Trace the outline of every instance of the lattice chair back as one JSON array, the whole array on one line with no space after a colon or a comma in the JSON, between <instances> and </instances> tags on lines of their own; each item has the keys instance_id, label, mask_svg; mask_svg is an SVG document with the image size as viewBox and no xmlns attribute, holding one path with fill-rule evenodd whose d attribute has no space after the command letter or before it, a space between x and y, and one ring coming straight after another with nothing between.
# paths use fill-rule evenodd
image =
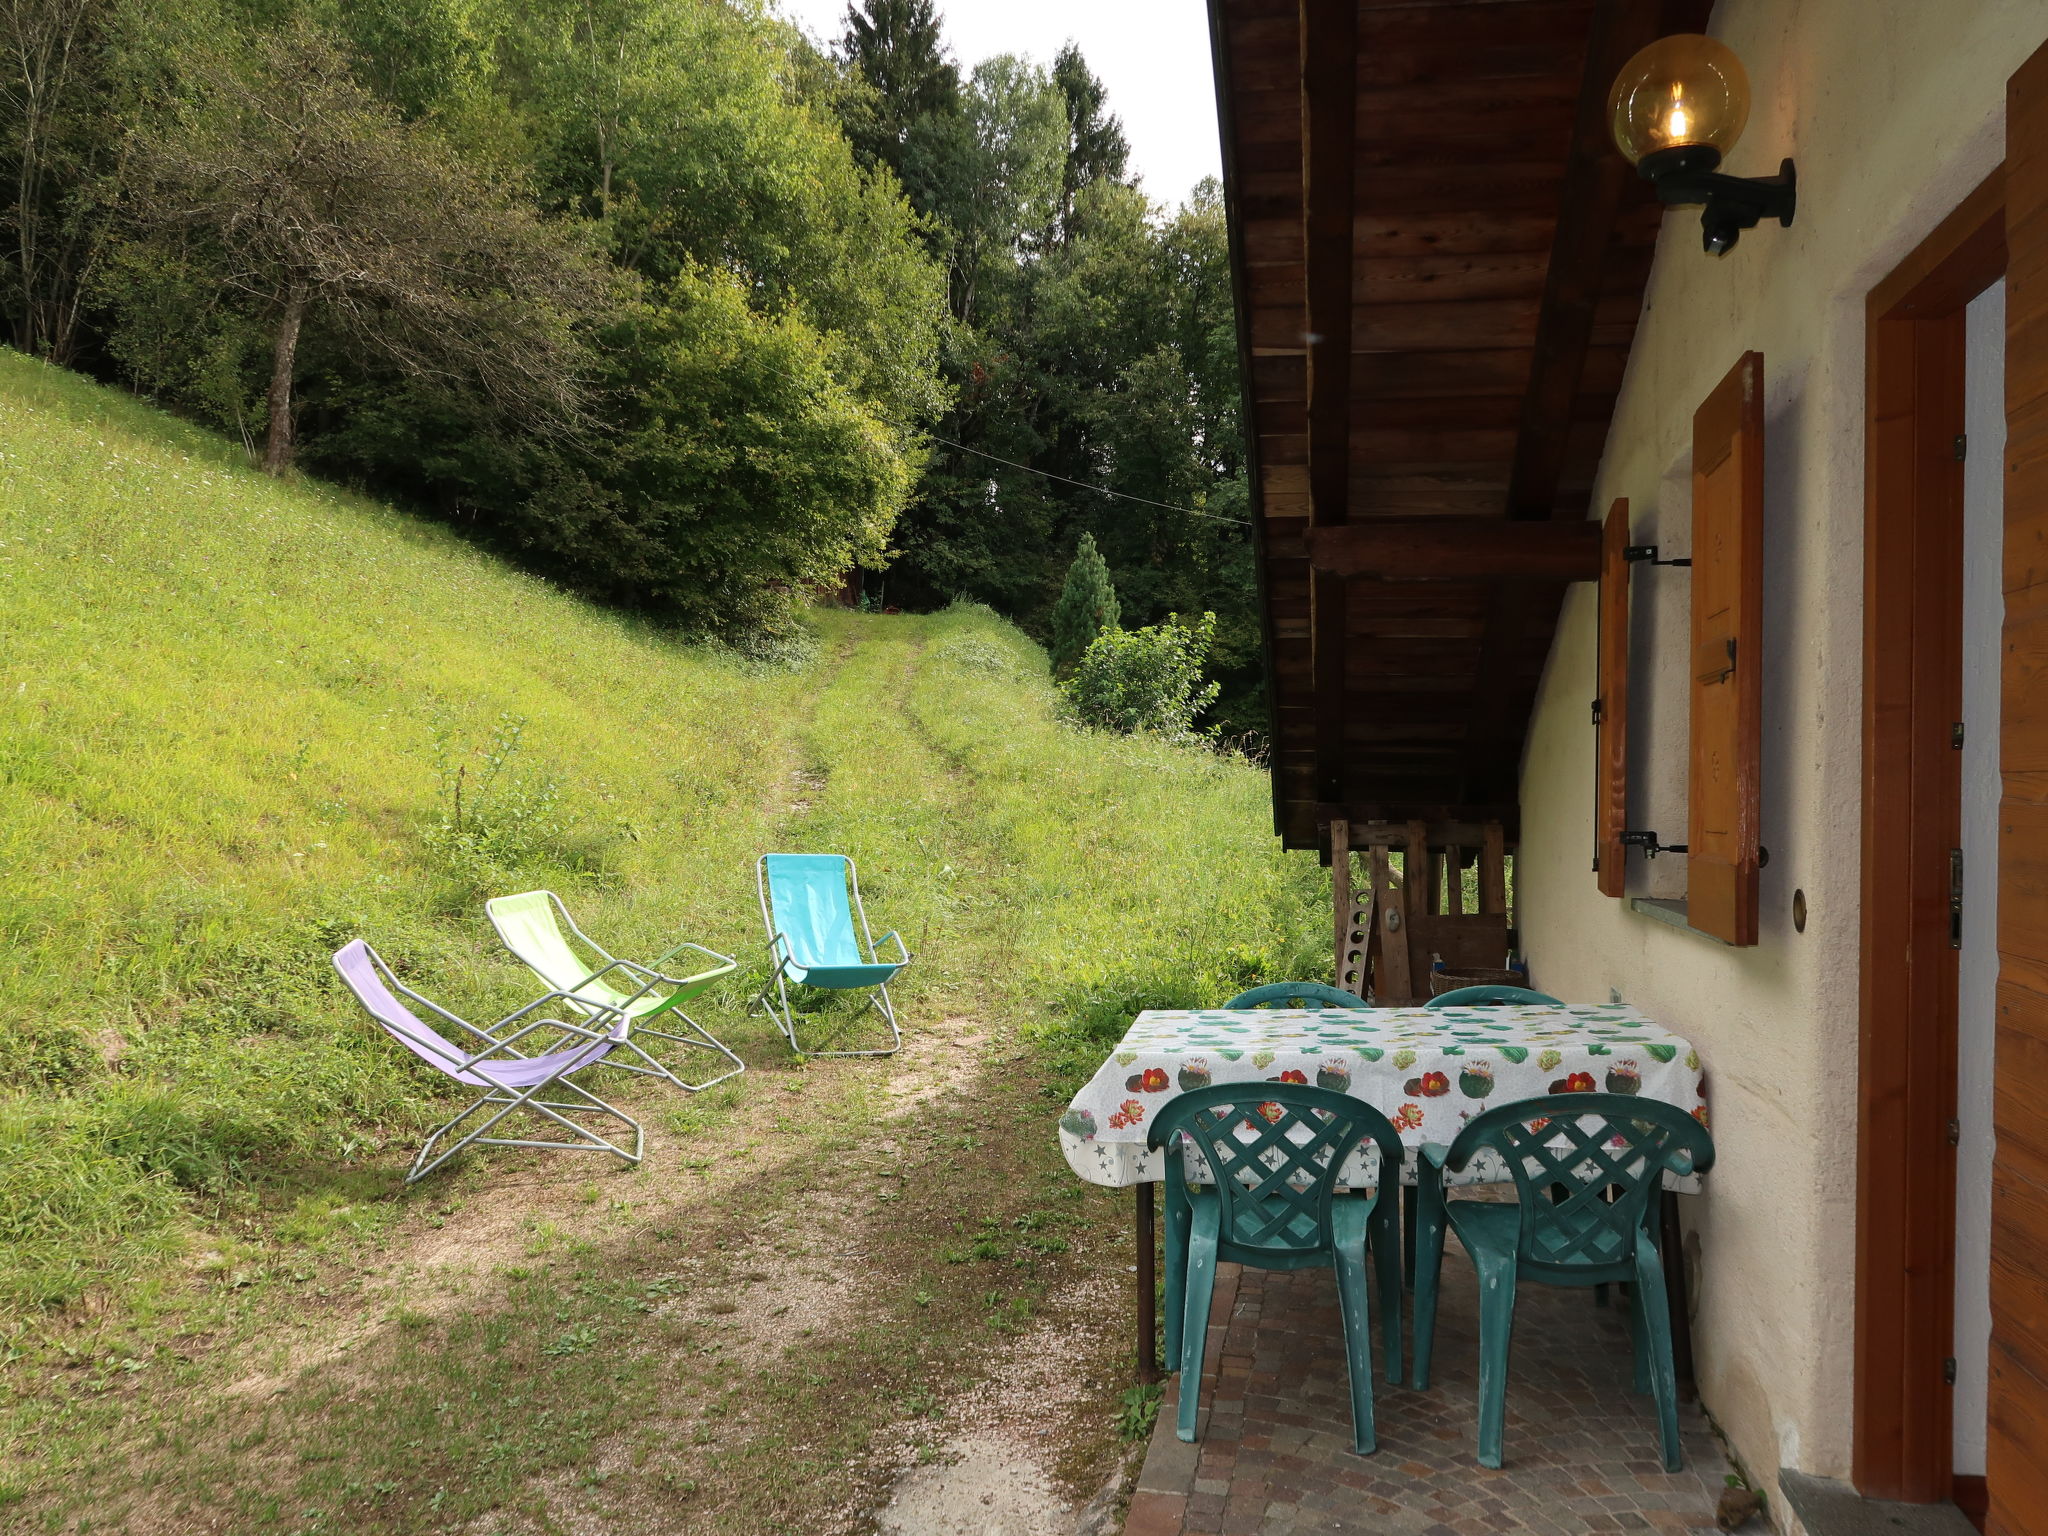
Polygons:
<instances>
[{"instance_id":1,"label":"lattice chair back","mask_svg":"<svg viewBox=\"0 0 2048 1536\"><path fill-rule=\"evenodd\" d=\"M1652 1200L1666 1174L1704 1173L1714 1163L1714 1145L1705 1127L1683 1111L1658 1101L1605 1093L1545 1096L1496 1107L1469 1121L1453 1142L1443 1165L1460 1172L1481 1148L1497 1152L1515 1181L1520 1199L1519 1264L1534 1276L1555 1283L1588 1284L1632 1279L1631 1263L1636 1240L1653 1218Z\"/></svg>"},{"instance_id":2,"label":"lattice chair back","mask_svg":"<svg viewBox=\"0 0 2048 1536\"><path fill-rule=\"evenodd\" d=\"M1319 1010L1325 1007L1363 1009L1369 1006L1363 998L1339 988L1315 982L1282 982L1263 985L1242 993L1222 1005L1223 1010L1242 1010L1269 1008Z\"/></svg>"},{"instance_id":3,"label":"lattice chair back","mask_svg":"<svg viewBox=\"0 0 2048 1536\"><path fill-rule=\"evenodd\" d=\"M1189 1177L1183 1154L1189 1143L1201 1154L1223 1207L1219 1251L1224 1259L1281 1269L1324 1263L1334 1248L1331 1211L1339 1171L1360 1142L1370 1137L1380 1148L1381 1178L1398 1178L1402 1155L1398 1132L1375 1107L1345 1094L1307 1085L1267 1082L1218 1085L1188 1092L1163 1105L1149 1138L1152 1147L1167 1147L1181 1179Z\"/></svg>"}]
</instances>

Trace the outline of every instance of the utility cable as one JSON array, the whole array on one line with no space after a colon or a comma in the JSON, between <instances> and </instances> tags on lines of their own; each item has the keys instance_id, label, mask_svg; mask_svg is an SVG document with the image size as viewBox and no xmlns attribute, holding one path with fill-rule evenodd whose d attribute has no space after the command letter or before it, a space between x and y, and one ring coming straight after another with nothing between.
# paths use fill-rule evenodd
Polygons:
<instances>
[{"instance_id":1,"label":"utility cable","mask_svg":"<svg viewBox=\"0 0 2048 1536\"><path fill-rule=\"evenodd\" d=\"M1250 527L1249 520L1231 518L1187 507L1164 503L1098 486L996 456L954 441L928 434L934 442L1016 469L1108 496L1235 526Z\"/></svg>"}]
</instances>

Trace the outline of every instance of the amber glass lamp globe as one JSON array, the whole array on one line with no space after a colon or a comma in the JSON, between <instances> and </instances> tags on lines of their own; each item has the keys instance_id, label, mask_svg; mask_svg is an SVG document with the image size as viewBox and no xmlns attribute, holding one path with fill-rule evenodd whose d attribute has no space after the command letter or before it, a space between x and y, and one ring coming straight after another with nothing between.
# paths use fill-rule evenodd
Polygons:
<instances>
[{"instance_id":1,"label":"amber glass lamp globe","mask_svg":"<svg viewBox=\"0 0 2048 1536\"><path fill-rule=\"evenodd\" d=\"M1734 52L1719 41L1701 34L1675 34L1657 40L1635 54L1619 73L1610 98L1611 126L1618 146L1631 163L1673 149L1710 148L1722 157L1734 146L1746 123L1751 98L1746 73Z\"/></svg>"}]
</instances>

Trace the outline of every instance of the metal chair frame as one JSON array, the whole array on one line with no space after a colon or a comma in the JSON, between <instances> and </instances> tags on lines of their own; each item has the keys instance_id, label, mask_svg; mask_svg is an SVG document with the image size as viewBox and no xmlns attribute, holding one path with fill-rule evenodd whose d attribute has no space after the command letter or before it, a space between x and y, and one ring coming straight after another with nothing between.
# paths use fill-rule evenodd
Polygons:
<instances>
[{"instance_id":1,"label":"metal chair frame","mask_svg":"<svg viewBox=\"0 0 2048 1536\"><path fill-rule=\"evenodd\" d=\"M761 855L757 860L757 891L766 931L776 997L772 1000L765 985L750 1008L765 1011L774 1021L794 1052L817 1057L854 1057L892 1055L901 1045L901 1033L885 981L874 984L866 1004L882 1015L892 1036L889 1047L860 1050L806 1050L798 1043L795 1012L788 995L789 970L795 963L790 941L774 919L767 883L767 860L774 855ZM895 964L897 971L911 963L912 956L900 935L892 928L878 941L872 936L862 903L855 860L843 855L853 908L871 965ZM878 942L894 941L902 958L899 962L885 962L879 957Z\"/></svg>"},{"instance_id":2,"label":"metal chair frame","mask_svg":"<svg viewBox=\"0 0 2048 1536\"><path fill-rule=\"evenodd\" d=\"M395 995L486 1043L482 1049L467 1055L416 1017L423 1036L414 1038L379 1013L341 966L347 947L333 957L345 984L386 1032L430 1065L460 1083L486 1088L482 1096L428 1135L404 1180L409 1185L428 1175L471 1146L496 1146L610 1153L633 1165L643 1160L644 1134L639 1121L568 1080L574 1072L601 1061L618 1043L623 1020L602 1032L552 1017L529 1017L550 1003L571 1001L565 992L550 992L486 1028L474 1025L403 984L372 946L357 940L382 985ZM561 1140L489 1136L489 1132L516 1109L528 1109L567 1131L571 1139ZM523 1087L499 1081L493 1070L522 1062L547 1062L552 1056L561 1058L549 1075ZM569 1113L604 1115L632 1128L630 1148L566 1117ZM516 1045L543 1028L556 1031L555 1042L578 1041L582 1044L531 1057ZM474 1115L490 1106L497 1111L446 1146L441 1143ZM573 1099L541 1097L550 1092L572 1095Z\"/></svg>"},{"instance_id":3,"label":"metal chair frame","mask_svg":"<svg viewBox=\"0 0 2048 1536\"><path fill-rule=\"evenodd\" d=\"M627 1026L620 1044L646 1064L642 1067L615 1060L606 1064L620 1070L659 1077L686 1092L698 1093L745 1071L745 1062L678 1005L737 968L737 960L695 943L681 942L659 955L650 966L615 957L581 930L555 892L545 890L535 893L546 897L560 926L605 963L567 987L560 976L551 976L517 946L494 909L501 897L486 903L486 914L508 949L587 1018L616 1012L624 1016ZM699 1082L687 1082L633 1041L636 1033L715 1053L731 1065L718 1075ZM717 963L710 969L680 978L664 974L659 968L676 955L692 950ZM639 989L627 994L607 985L616 1001L584 996L585 990L616 970ZM650 1028L643 1020L671 1013L695 1034L683 1035ZM648 1008L635 1008L664 985L674 990Z\"/></svg>"}]
</instances>

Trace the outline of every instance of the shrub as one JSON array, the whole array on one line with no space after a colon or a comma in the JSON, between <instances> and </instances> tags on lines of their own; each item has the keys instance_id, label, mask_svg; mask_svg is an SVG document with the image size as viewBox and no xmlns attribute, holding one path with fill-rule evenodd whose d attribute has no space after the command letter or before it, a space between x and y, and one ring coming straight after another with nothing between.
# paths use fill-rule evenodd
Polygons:
<instances>
[{"instance_id":1,"label":"shrub","mask_svg":"<svg viewBox=\"0 0 2048 1536\"><path fill-rule=\"evenodd\" d=\"M1091 534L1083 533L1051 617L1052 636L1051 653L1056 672L1064 674L1074 669L1097 636L1119 629L1120 606L1110 574Z\"/></svg>"},{"instance_id":2,"label":"shrub","mask_svg":"<svg viewBox=\"0 0 2048 1536\"><path fill-rule=\"evenodd\" d=\"M1219 685L1204 681L1203 669L1214 637L1215 615L1208 612L1191 628L1172 615L1166 624L1129 631L1111 629L1097 636L1082 655L1072 677L1061 688L1084 724L1129 735L1143 731L1182 741L1205 735L1194 726L1195 718L1217 698Z\"/></svg>"}]
</instances>

